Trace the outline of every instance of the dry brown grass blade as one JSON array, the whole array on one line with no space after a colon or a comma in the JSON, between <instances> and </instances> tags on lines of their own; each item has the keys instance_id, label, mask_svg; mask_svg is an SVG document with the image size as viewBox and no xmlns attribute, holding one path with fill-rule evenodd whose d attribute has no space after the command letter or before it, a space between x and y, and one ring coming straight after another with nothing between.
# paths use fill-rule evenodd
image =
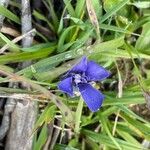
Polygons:
<instances>
[{"instance_id":1,"label":"dry brown grass blade","mask_svg":"<svg viewBox=\"0 0 150 150\"><path fill-rule=\"evenodd\" d=\"M86 3L87 9L91 23L92 23L96 31L98 37L100 40L100 35L99 24L96 13L93 6L92 1L93 0L86 0Z\"/></svg>"},{"instance_id":2,"label":"dry brown grass blade","mask_svg":"<svg viewBox=\"0 0 150 150\"><path fill-rule=\"evenodd\" d=\"M35 28L34 30L33 28L32 30L20 36L19 36L12 40L13 43L16 43L24 38L27 38L25 37L30 36L36 32ZM8 49L10 45L8 44L4 45L0 50L0 54L4 53L4 51Z\"/></svg>"}]
</instances>

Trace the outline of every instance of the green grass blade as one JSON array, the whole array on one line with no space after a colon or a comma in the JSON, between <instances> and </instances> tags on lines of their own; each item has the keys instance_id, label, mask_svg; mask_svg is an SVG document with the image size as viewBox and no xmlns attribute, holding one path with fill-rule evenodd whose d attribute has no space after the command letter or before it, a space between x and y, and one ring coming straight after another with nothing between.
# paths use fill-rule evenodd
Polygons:
<instances>
[{"instance_id":1,"label":"green grass blade","mask_svg":"<svg viewBox=\"0 0 150 150\"><path fill-rule=\"evenodd\" d=\"M4 55L0 56L0 64L4 64L18 62L22 62L28 60L33 60L45 57L47 56L54 51L55 47L54 45L53 47L47 48L44 50L37 51L33 52L29 52L15 53Z\"/></svg>"},{"instance_id":2,"label":"green grass blade","mask_svg":"<svg viewBox=\"0 0 150 150\"><path fill-rule=\"evenodd\" d=\"M4 16L18 24L20 24L20 19L13 13L3 6L0 6L0 14Z\"/></svg>"},{"instance_id":3,"label":"green grass blade","mask_svg":"<svg viewBox=\"0 0 150 150\"><path fill-rule=\"evenodd\" d=\"M6 36L1 33L0 32L0 37L5 43L6 41L6 45L7 43L11 49L12 47L12 50L17 51L19 51L20 47L19 49L19 46L18 46L9 40Z\"/></svg>"},{"instance_id":4,"label":"green grass blade","mask_svg":"<svg viewBox=\"0 0 150 150\"><path fill-rule=\"evenodd\" d=\"M78 0L76 5L75 12L77 16L77 18L80 18L83 11L84 11L85 7L85 0Z\"/></svg>"},{"instance_id":5,"label":"green grass blade","mask_svg":"<svg viewBox=\"0 0 150 150\"><path fill-rule=\"evenodd\" d=\"M108 19L109 17L113 15L124 6L130 1L128 0L122 0L124 1L120 1L120 3L114 7L103 16L102 17L100 20L100 23L102 23Z\"/></svg>"},{"instance_id":6,"label":"green grass blade","mask_svg":"<svg viewBox=\"0 0 150 150\"><path fill-rule=\"evenodd\" d=\"M71 0L63 0L69 13L72 17L76 17L75 11L72 5L71 4Z\"/></svg>"}]
</instances>

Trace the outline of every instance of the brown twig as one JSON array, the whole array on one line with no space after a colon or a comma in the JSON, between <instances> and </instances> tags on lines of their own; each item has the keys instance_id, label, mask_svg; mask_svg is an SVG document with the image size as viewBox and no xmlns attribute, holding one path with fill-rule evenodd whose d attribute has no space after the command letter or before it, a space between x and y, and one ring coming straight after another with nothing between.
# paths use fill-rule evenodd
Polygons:
<instances>
[{"instance_id":1,"label":"brown twig","mask_svg":"<svg viewBox=\"0 0 150 150\"><path fill-rule=\"evenodd\" d=\"M48 150L49 148L49 146L53 136L52 136L54 128L53 125L54 125L54 121L49 124L48 125L48 138L43 148L43 150Z\"/></svg>"},{"instance_id":2,"label":"brown twig","mask_svg":"<svg viewBox=\"0 0 150 150\"><path fill-rule=\"evenodd\" d=\"M60 133L60 129L56 128L55 129L53 133L53 138L51 140L50 144L50 148L48 149L53 150L57 140ZM57 122L57 126L60 127L61 125L61 121L59 119Z\"/></svg>"},{"instance_id":3,"label":"brown twig","mask_svg":"<svg viewBox=\"0 0 150 150\"><path fill-rule=\"evenodd\" d=\"M28 101L28 100L35 101L44 102L48 103L50 101L47 100L48 98L41 94L39 95L35 94L37 95L29 94L15 93L12 94L0 93L0 98L7 98L19 100L23 100Z\"/></svg>"},{"instance_id":4,"label":"brown twig","mask_svg":"<svg viewBox=\"0 0 150 150\"><path fill-rule=\"evenodd\" d=\"M24 38L26 38L26 37L31 35L35 33L36 31L37 30L33 29L32 30L22 35L17 37L10 42L16 43ZM9 44L7 44L3 46L0 50L0 54L4 53L5 50L9 48Z\"/></svg>"}]
</instances>

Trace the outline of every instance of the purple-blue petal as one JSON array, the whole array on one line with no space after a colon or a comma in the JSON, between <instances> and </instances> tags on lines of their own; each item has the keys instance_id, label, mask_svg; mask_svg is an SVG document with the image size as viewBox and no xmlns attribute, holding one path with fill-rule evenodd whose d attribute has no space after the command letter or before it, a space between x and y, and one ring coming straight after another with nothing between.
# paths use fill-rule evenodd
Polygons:
<instances>
[{"instance_id":1,"label":"purple-blue petal","mask_svg":"<svg viewBox=\"0 0 150 150\"><path fill-rule=\"evenodd\" d=\"M74 66L69 72L70 74L70 72L79 73L85 72L87 68L87 58L86 57L82 57L81 61Z\"/></svg>"},{"instance_id":2,"label":"purple-blue petal","mask_svg":"<svg viewBox=\"0 0 150 150\"><path fill-rule=\"evenodd\" d=\"M73 90L72 81L72 77L69 77L65 79L60 82L59 81L58 88L58 89L62 91L63 92L64 92L70 95L71 96L73 96Z\"/></svg>"},{"instance_id":3,"label":"purple-blue petal","mask_svg":"<svg viewBox=\"0 0 150 150\"><path fill-rule=\"evenodd\" d=\"M86 83L82 83L78 85L80 93L81 93L82 97L89 108L92 112L93 112L97 111L101 106L104 99L104 95L99 91L91 86L90 84Z\"/></svg>"},{"instance_id":4,"label":"purple-blue petal","mask_svg":"<svg viewBox=\"0 0 150 150\"><path fill-rule=\"evenodd\" d=\"M110 77L110 72L109 72L104 68L93 61L89 61L87 65L87 69L85 73L85 74L88 78L88 81L97 81L102 80L108 77L109 75Z\"/></svg>"}]
</instances>

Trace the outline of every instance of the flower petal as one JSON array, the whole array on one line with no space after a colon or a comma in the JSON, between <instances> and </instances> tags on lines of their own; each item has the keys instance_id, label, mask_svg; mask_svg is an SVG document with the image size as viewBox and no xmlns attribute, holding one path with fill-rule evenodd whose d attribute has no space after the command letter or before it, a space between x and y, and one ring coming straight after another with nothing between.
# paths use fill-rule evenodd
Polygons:
<instances>
[{"instance_id":1,"label":"flower petal","mask_svg":"<svg viewBox=\"0 0 150 150\"><path fill-rule=\"evenodd\" d=\"M82 57L81 61L74 66L69 72L69 73L72 72L78 73L85 72L87 68L87 58L86 57Z\"/></svg>"},{"instance_id":2,"label":"flower petal","mask_svg":"<svg viewBox=\"0 0 150 150\"><path fill-rule=\"evenodd\" d=\"M60 82L59 81L58 88L58 89L70 95L71 96L73 96L73 90L72 81L72 77L69 77L65 79Z\"/></svg>"},{"instance_id":3,"label":"flower petal","mask_svg":"<svg viewBox=\"0 0 150 150\"><path fill-rule=\"evenodd\" d=\"M87 69L85 73L86 77L87 76L89 81L97 81L102 80L106 78L110 75L110 72L109 72L104 68L93 61L89 61L87 65Z\"/></svg>"},{"instance_id":4,"label":"flower petal","mask_svg":"<svg viewBox=\"0 0 150 150\"><path fill-rule=\"evenodd\" d=\"M80 93L81 93L82 97L89 108L90 110L94 112L98 110L101 106L104 99L104 95L99 91L98 90L93 88L90 84L84 83L82 83L78 85Z\"/></svg>"}]
</instances>

